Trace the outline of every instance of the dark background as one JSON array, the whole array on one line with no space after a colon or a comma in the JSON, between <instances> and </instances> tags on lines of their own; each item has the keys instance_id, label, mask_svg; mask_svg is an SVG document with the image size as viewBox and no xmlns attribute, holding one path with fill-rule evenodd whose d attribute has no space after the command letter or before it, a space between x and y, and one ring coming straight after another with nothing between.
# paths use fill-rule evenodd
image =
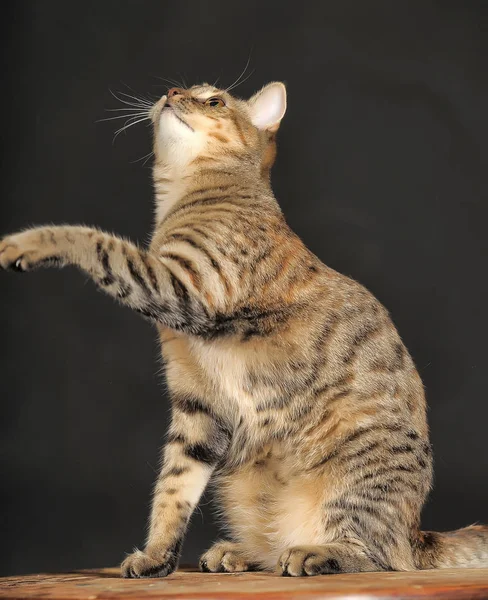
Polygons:
<instances>
[{"instance_id":1,"label":"dark background","mask_svg":"<svg viewBox=\"0 0 488 600\"><path fill-rule=\"evenodd\" d=\"M488 205L488 5L484 1L308 2L263 1L217 2L19 0L2 5L3 76L1 233L45 222L94 224L144 243L153 224L150 166L135 161L150 152L150 130L141 123L111 142L118 121L96 122L120 106L108 90L162 95L167 86L158 77L185 78L188 83L219 80L226 87L240 74L251 52L250 69L255 72L237 91L245 97L272 79L287 81L290 107L281 127L279 158L273 173L274 188L290 224L324 262L366 284L390 310L426 384L436 462L436 487L424 512L425 528L450 529L488 518L487 386L486 378L488 326L487 237ZM136 545L143 543L152 487L169 410L159 367L155 333L150 326L100 293L75 270L37 272L25 277L0 274L1 489L1 574L114 565ZM207 496L194 515L182 561L192 563L218 533Z\"/></svg>"}]
</instances>

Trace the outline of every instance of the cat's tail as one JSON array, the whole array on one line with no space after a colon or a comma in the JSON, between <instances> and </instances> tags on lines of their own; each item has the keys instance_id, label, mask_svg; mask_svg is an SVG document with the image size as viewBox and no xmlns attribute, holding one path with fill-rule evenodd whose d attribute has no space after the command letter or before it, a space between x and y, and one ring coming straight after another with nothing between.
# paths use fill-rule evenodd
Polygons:
<instances>
[{"instance_id":1,"label":"cat's tail","mask_svg":"<svg viewBox=\"0 0 488 600\"><path fill-rule=\"evenodd\" d=\"M456 531L442 533L434 532L420 532L418 537L413 544L414 558L417 569L461 568L479 568L488 567L488 526L480 525L473 525Z\"/></svg>"}]
</instances>

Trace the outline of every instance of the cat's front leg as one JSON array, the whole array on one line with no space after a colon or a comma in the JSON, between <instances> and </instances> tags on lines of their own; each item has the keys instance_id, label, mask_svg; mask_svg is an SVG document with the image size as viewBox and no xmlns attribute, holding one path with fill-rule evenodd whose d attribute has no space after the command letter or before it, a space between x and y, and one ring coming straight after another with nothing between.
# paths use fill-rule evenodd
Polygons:
<instances>
[{"instance_id":1,"label":"cat's front leg","mask_svg":"<svg viewBox=\"0 0 488 600\"><path fill-rule=\"evenodd\" d=\"M228 448L231 435L231 428L223 418L214 414L210 404L201 399L186 395L173 398L173 418L167 444L164 451L163 467L155 487L148 538L144 551L138 550L126 558L121 566L122 576L130 578L151 577L163 577L172 573L177 567L180 551L188 522L218 462L222 460Z\"/></svg>"},{"instance_id":2,"label":"cat's front leg","mask_svg":"<svg viewBox=\"0 0 488 600\"><path fill-rule=\"evenodd\" d=\"M24 272L40 266L57 265L61 266L66 264L66 247L67 239L62 240L55 234L54 230L47 227L41 227L23 231L0 240L0 267L4 269L9 269L21 272Z\"/></svg>"},{"instance_id":3,"label":"cat's front leg","mask_svg":"<svg viewBox=\"0 0 488 600\"><path fill-rule=\"evenodd\" d=\"M0 241L0 269L11 269L19 271L28 271L37 267L53 265L61 266L72 265L79 268L90 276L98 288L145 317L173 328L195 334L205 333L214 325L208 304L211 294L206 281L199 273L200 266L191 264L184 257L170 267L165 264L163 257L140 248L128 241L96 229L82 226L53 226L35 228L11 235Z\"/></svg>"},{"instance_id":4,"label":"cat's front leg","mask_svg":"<svg viewBox=\"0 0 488 600\"><path fill-rule=\"evenodd\" d=\"M66 225L68 226L49 226L32 228L6 237L0 240L0 269L26 272L44 266L56 266L61 267L71 265L79 267L90 276L99 288L135 310L143 313L149 303L152 307L161 303L161 294L158 288L159 279L156 274L157 264L153 268L150 262L155 260L130 242L94 228Z\"/></svg>"}]
</instances>

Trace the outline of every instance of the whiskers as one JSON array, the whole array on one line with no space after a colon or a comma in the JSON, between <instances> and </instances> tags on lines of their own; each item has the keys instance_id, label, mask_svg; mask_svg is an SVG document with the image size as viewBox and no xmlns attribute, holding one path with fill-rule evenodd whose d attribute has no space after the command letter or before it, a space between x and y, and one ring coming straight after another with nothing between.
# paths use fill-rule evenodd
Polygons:
<instances>
[{"instance_id":1,"label":"whiskers","mask_svg":"<svg viewBox=\"0 0 488 600\"><path fill-rule=\"evenodd\" d=\"M154 156L154 151L152 151L147 154L133 161L131 161L133 164L138 162L143 161L142 166L145 166L150 159Z\"/></svg>"},{"instance_id":2,"label":"whiskers","mask_svg":"<svg viewBox=\"0 0 488 600\"><path fill-rule=\"evenodd\" d=\"M228 93L246 81L251 77L255 70L254 68L245 78L244 76L250 64L252 52L252 48L250 53L245 66L243 70L237 79L228 87L224 91Z\"/></svg>"},{"instance_id":3,"label":"whiskers","mask_svg":"<svg viewBox=\"0 0 488 600\"><path fill-rule=\"evenodd\" d=\"M97 120L100 121L108 121L120 119L125 119L124 125L115 131L113 141L114 143L118 136L132 126L145 121L150 121L150 112L153 106L153 102L147 98L140 97L122 92L115 93L111 90L109 90L112 96L119 102L125 105L121 108L107 109L107 112L113 112L122 113L117 115Z\"/></svg>"},{"instance_id":4,"label":"whiskers","mask_svg":"<svg viewBox=\"0 0 488 600\"><path fill-rule=\"evenodd\" d=\"M186 89L188 87L185 80L184 81L183 76L180 81L175 79L168 78L164 78L159 76L154 76L155 78L165 82L171 86L172 87L176 87Z\"/></svg>"}]
</instances>

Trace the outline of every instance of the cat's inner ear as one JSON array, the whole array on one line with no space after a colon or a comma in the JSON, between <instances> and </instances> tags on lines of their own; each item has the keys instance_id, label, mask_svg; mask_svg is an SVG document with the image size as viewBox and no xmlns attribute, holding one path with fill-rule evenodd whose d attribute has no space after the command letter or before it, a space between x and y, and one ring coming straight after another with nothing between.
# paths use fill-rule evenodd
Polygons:
<instances>
[{"instance_id":1,"label":"cat's inner ear","mask_svg":"<svg viewBox=\"0 0 488 600\"><path fill-rule=\"evenodd\" d=\"M279 128L280 122L284 115L286 110L286 89L283 83L279 82L274 82L267 85L248 100L248 104L252 123L259 129L274 132Z\"/></svg>"}]
</instances>

